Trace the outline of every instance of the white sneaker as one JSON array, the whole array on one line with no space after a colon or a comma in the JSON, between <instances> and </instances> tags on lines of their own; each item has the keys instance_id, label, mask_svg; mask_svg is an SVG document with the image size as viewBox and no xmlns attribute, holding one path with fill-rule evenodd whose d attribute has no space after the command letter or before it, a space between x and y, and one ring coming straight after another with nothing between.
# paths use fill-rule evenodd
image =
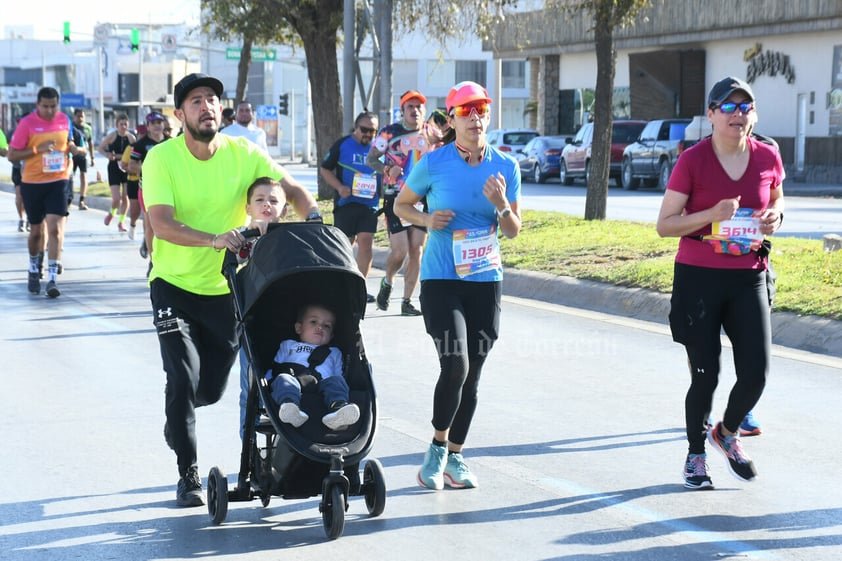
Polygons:
<instances>
[{"instance_id":1,"label":"white sneaker","mask_svg":"<svg viewBox=\"0 0 842 561\"><path fill-rule=\"evenodd\" d=\"M134 240L135 236L136 226L130 225L128 231L127 235L129 240Z\"/></svg>"},{"instance_id":2,"label":"white sneaker","mask_svg":"<svg viewBox=\"0 0 842 561\"><path fill-rule=\"evenodd\" d=\"M307 414L300 410L299 406L291 402L286 402L280 405L279 415L282 422L287 423L297 428L304 424L308 420L309 416Z\"/></svg>"},{"instance_id":3,"label":"white sneaker","mask_svg":"<svg viewBox=\"0 0 842 561\"><path fill-rule=\"evenodd\" d=\"M333 430L336 430L347 427L357 422L360 416L360 412L359 408L356 404L350 403L343 406L323 416L322 421L324 425Z\"/></svg>"}]
</instances>

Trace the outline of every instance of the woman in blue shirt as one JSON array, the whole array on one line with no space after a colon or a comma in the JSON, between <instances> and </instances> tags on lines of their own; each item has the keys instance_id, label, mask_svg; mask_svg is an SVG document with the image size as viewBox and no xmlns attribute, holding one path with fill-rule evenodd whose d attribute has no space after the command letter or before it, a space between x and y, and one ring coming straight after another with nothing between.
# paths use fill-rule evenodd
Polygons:
<instances>
[{"instance_id":1,"label":"woman in blue shirt","mask_svg":"<svg viewBox=\"0 0 842 561\"><path fill-rule=\"evenodd\" d=\"M478 486L477 479L465 463L461 453L477 404L477 392L482 366L498 335L503 273L498 240L499 232L512 239L521 229L519 206L521 182L519 166L513 158L498 151L486 144L486 134L490 121L490 99L485 89L473 82L465 81L452 87L445 101L449 122L455 133L455 142L427 154L415 165L394 205L396 215L412 223L429 229L429 237L423 255L421 269L421 305L427 331L436 346L441 368L434 394L433 419L434 436L418 474L418 484L431 489L441 489L446 485L459 488ZM417 205L426 196L429 213L422 212Z\"/></svg>"}]
</instances>

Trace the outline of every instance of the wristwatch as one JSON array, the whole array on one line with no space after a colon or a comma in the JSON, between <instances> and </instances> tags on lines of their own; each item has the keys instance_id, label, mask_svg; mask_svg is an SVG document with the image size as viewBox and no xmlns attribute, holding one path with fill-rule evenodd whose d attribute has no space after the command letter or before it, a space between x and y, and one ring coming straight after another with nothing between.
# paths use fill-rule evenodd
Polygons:
<instances>
[{"instance_id":1,"label":"wristwatch","mask_svg":"<svg viewBox=\"0 0 842 561\"><path fill-rule=\"evenodd\" d=\"M306 222L317 222L321 223L323 220L321 213L317 211L314 211L307 215L306 220Z\"/></svg>"},{"instance_id":2,"label":"wristwatch","mask_svg":"<svg viewBox=\"0 0 842 561\"><path fill-rule=\"evenodd\" d=\"M498 215L502 218L506 218L508 216L512 213L512 211L511 207L507 205L504 209L500 210L497 210Z\"/></svg>"}]
</instances>

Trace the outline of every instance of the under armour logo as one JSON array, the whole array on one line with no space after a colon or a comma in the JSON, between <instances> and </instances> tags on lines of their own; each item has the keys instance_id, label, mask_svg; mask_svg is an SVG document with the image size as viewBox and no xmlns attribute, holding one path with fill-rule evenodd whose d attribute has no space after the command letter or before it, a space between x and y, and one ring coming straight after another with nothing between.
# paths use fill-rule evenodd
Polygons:
<instances>
[{"instance_id":1,"label":"under armour logo","mask_svg":"<svg viewBox=\"0 0 842 561\"><path fill-rule=\"evenodd\" d=\"M161 319L165 317L169 317L173 315L171 306L165 309L158 309L157 311L157 315L158 319Z\"/></svg>"}]
</instances>

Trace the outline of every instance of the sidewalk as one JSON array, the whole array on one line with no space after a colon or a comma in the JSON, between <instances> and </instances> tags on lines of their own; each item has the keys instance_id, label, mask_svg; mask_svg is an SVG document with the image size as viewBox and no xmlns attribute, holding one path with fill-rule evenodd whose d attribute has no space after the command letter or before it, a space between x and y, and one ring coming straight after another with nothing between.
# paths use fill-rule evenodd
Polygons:
<instances>
[{"instance_id":1,"label":"sidewalk","mask_svg":"<svg viewBox=\"0 0 842 561\"><path fill-rule=\"evenodd\" d=\"M529 299L666 324L669 310L669 295L636 288L622 287L568 277L555 276L544 273L507 269L503 289L505 295ZM790 313L774 312L772 316L773 343L779 345L812 352L842 357L842 322L812 316L802 317ZM842 197L842 186L827 186L800 184L802 191L797 187L789 190L791 196L828 196ZM106 211L110 208L110 199L103 197L87 197L86 201L91 209ZM384 269L388 249L374 247L374 267ZM0 191L13 193L13 186L0 181ZM5 216L13 203L9 197L9 208L0 211ZM8 221L5 227L13 228L12 221ZM810 195L801 195L802 192L817 193ZM80 212L73 207L71 213Z\"/></svg>"}]
</instances>

